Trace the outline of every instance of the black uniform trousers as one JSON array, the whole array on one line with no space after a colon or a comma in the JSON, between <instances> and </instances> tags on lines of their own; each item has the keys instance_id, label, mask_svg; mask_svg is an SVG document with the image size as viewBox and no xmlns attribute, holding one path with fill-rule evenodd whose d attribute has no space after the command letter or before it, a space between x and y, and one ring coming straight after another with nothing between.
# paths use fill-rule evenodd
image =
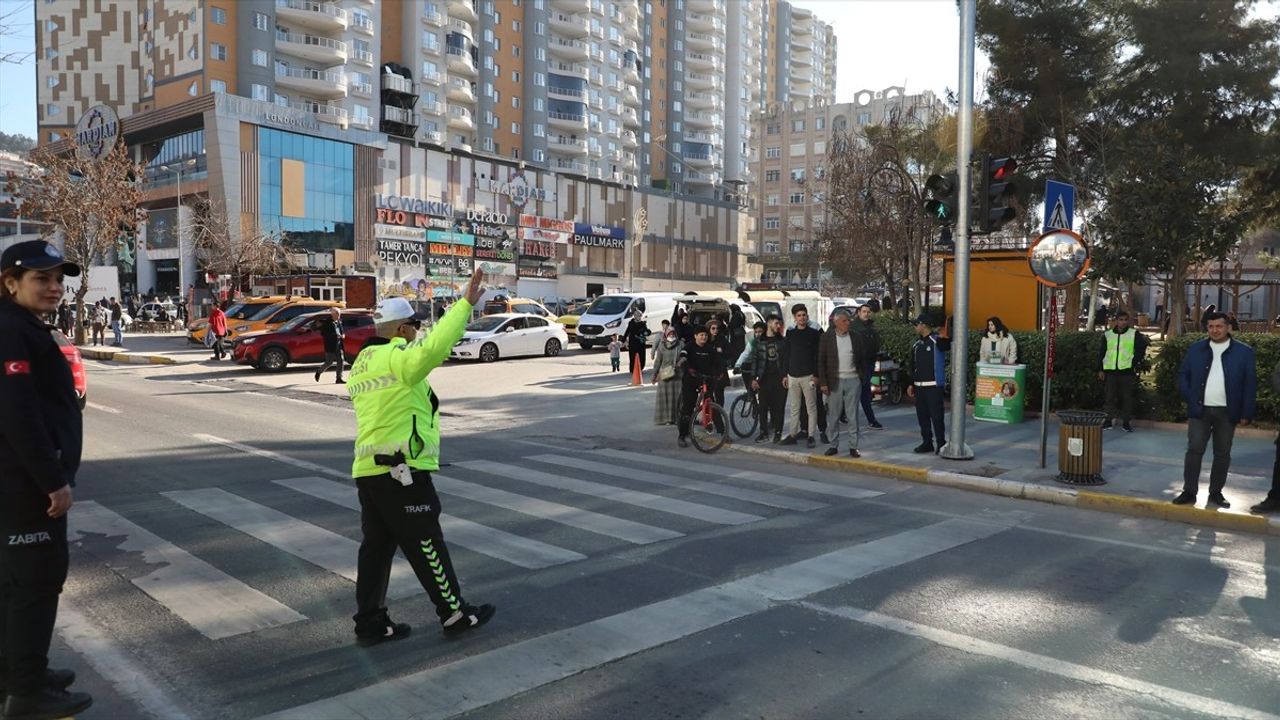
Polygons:
<instances>
[{"instance_id":1,"label":"black uniform trousers","mask_svg":"<svg viewBox=\"0 0 1280 720\"><path fill-rule=\"evenodd\" d=\"M942 386L918 386L914 388L916 412L923 442L927 444L935 444L935 447L941 447L945 442L944 399Z\"/></svg>"},{"instance_id":2,"label":"black uniform trousers","mask_svg":"<svg viewBox=\"0 0 1280 720\"><path fill-rule=\"evenodd\" d=\"M1104 383L1105 397L1104 408L1108 419L1119 418L1123 423L1127 423L1132 419L1135 395L1138 382L1137 374L1126 371L1104 371Z\"/></svg>"},{"instance_id":3,"label":"black uniform trousers","mask_svg":"<svg viewBox=\"0 0 1280 720\"><path fill-rule=\"evenodd\" d=\"M782 384L781 375L759 378L760 388L758 395L758 400L760 427L761 432L771 431L775 434L781 434L785 422L784 415L787 394L787 390Z\"/></svg>"},{"instance_id":4,"label":"black uniform trousers","mask_svg":"<svg viewBox=\"0 0 1280 720\"><path fill-rule=\"evenodd\" d=\"M1273 472L1271 486L1266 499L1280 499L1280 435L1278 435L1275 443L1276 449L1275 460L1273 466Z\"/></svg>"},{"instance_id":5,"label":"black uniform trousers","mask_svg":"<svg viewBox=\"0 0 1280 720\"><path fill-rule=\"evenodd\" d=\"M877 422L872 406L873 400L871 378L874 373L874 362L865 368L862 375L863 381L860 394L860 402L862 410L868 422L873 424Z\"/></svg>"},{"instance_id":6,"label":"black uniform trousers","mask_svg":"<svg viewBox=\"0 0 1280 720\"><path fill-rule=\"evenodd\" d=\"M47 517L48 497L40 493L0 494L0 502L10 506L3 511L0 534L0 671L9 695L34 695L43 686L60 594L67 576L69 564L66 517L51 519Z\"/></svg>"},{"instance_id":7,"label":"black uniform trousers","mask_svg":"<svg viewBox=\"0 0 1280 720\"><path fill-rule=\"evenodd\" d=\"M387 622L386 597L393 560L397 547L401 550L434 605L442 622L465 606L439 522L441 506L429 472L414 470L412 485L403 486L388 474L356 479L361 509L362 540L358 554L357 600L358 611L354 618L358 635L382 631Z\"/></svg>"}]
</instances>

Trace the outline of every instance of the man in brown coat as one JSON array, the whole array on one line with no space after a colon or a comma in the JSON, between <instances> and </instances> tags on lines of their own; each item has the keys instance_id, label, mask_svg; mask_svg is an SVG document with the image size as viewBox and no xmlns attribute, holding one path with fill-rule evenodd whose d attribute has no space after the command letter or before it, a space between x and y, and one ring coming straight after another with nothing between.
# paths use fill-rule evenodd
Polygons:
<instances>
[{"instance_id":1,"label":"man in brown coat","mask_svg":"<svg viewBox=\"0 0 1280 720\"><path fill-rule=\"evenodd\" d=\"M864 379L860 371L868 365L866 342L860 333L850 332L850 314L842 309L834 313L831 326L823 335L819 343L818 362L819 389L826 401L827 413L827 427L831 442L824 454L830 456L838 455L841 435L840 420L842 413L847 419L849 457L861 457L858 450L860 398Z\"/></svg>"}]
</instances>

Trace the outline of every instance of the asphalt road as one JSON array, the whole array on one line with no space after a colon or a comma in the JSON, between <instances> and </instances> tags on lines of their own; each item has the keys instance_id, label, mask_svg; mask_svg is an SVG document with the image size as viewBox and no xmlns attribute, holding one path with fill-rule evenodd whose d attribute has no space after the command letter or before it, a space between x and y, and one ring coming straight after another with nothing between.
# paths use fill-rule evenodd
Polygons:
<instances>
[{"instance_id":1,"label":"asphalt road","mask_svg":"<svg viewBox=\"0 0 1280 720\"><path fill-rule=\"evenodd\" d=\"M772 463L724 451L712 457L675 448L672 430L652 426L652 391L624 388L601 354L571 357L443 367L432 376L447 410L441 489L448 539L466 598L499 606L495 621L471 637L446 642L434 627L434 613L409 574L393 574L392 616L416 627L407 640L366 650L353 644L355 548L361 534L348 473L354 418L342 397L311 392L305 369L279 388L248 384L223 369L91 366L86 449L73 515L72 567L55 646L55 663L75 667L99 703L81 718L436 717L501 718L1280 718L1280 541Z\"/></svg>"}]
</instances>

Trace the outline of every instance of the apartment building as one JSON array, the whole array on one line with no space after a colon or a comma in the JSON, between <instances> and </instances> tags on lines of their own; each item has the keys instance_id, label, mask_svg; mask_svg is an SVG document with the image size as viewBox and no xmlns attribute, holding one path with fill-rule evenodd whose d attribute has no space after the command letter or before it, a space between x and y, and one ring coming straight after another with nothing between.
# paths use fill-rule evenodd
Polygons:
<instances>
[{"instance_id":1,"label":"apartment building","mask_svg":"<svg viewBox=\"0 0 1280 720\"><path fill-rule=\"evenodd\" d=\"M835 103L837 50L836 38L832 26L818 19L810 10L799 8L782 0L769 3L768 30L764 61L765 104L794 102L802 100L823 100L828 104Z\"/></svg>"},{"instance_id":2,"label":"apartment building","mask_svg":"<svg viewBox=\"0 0 1280 720\"><path fill-rule=\"evenodd\" d=\"M860 128L883 123L894 116L921 124L948 111L944 102L929 91L907 95L903 87L892 87L879 91L861 90L850 103L828 104L822 101L772 105L754 117L760 140L755 172L759 179L756 209L756 244L748 261L764 269L759 281L789 288L818 289L821 268L812 245L826 223L826 169L829 142L835 130L856 131Z\"/></svg>"}]
</instances>

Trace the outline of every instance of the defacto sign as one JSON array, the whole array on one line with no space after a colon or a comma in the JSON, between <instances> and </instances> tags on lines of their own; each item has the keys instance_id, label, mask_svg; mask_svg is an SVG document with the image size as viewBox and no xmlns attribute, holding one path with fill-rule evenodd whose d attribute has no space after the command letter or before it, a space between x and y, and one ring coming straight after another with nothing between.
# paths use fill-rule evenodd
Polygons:
<instances>
[{"instance_id":1,"label":"defacto sign","mask_svg":"<svg viewBox=\"0 0 1280 720\"><path fill-rule=\"evenodd\" d=\"M599 225L593 224L575 223L574 232L571 242L576 245L617 249L622 249L626 248L625 229L621 227Z\"/></svg>"},{"instance_id":2,"label":"defacto sign","mask_svg":"<svg viewBox=\"0 0 1280 720\"><path fill-rule=\"evenodd\" d=\"M89 109L77 122L74 136L79 155L84 159L100 160L112 151L120 135L120 125L118 117L113 109L105 105L98 105Z\"/></svg>"},{"instance_id":3,"label":"defacto sign","mask_svg":"<svg viewBox=\"0 0 1280 720\"><path fill-rule=\"evenodd\" d=\"M476 189L506 196L514 207L522 210L530 199L554 202L556 198L555 190L547 191L532 185L526 179L523 171L517 171L510 174L507 180L503 181L496 178L476 178Z\"/></svg>"}]
</instances>

